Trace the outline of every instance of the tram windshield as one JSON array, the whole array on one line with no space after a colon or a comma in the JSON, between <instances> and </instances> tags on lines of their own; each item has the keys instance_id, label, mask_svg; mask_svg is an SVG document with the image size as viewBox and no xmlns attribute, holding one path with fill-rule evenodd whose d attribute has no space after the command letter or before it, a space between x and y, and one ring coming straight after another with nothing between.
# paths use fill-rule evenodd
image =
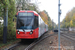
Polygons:
<instances>
[{"instance_id":1,"label":"tram windshield","mask_svg":"<svg viewBox=\"0 0 75 50\"><path fill-rule=\"evenodd\" d=\"M19 13L17 21L17 29L33 29L33 24L34 18L33 13Z\"/></svg>"},{"instance_id":2,"label":"tram windshield","mask_svg":"<svg viewBox=\"0 0 75 50\"><path fill-rule=\"evenodd\" d=\"M34 29L38 27L38 17L36 15L35 17L33 13L18 13L17 22L17 29Z\"/></svg>"}]
</instances>

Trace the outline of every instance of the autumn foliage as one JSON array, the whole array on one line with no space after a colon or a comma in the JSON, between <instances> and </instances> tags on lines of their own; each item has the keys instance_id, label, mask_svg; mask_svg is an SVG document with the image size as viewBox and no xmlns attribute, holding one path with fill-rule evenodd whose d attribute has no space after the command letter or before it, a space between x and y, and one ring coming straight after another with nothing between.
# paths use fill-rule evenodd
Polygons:
<instances>
[{"instance_id":1,"label":"autumn foliage","mask_svg":"<svg viewBox=\"0 0 75 50\"><path fill-rule=\"evenodd\" d=\"M61 23L61 27L66 27L67 28L71 27L75 27L75 8L74 8L69 12L67 13L65 17Z\"/></svg>"},{"instance_id":2,"label":"autumn foliage","mask_svg":"<svg viewBox=\"0 0 75 50\"><path fill-rule=\"evenodd\" d=\"M47 12L44 10L45 11L41 11L40 14L41 17L45 23L46 24L50 27L49 28L50 30L52 26L51 25L51 20Z\"/></svg>"}]
</instances>

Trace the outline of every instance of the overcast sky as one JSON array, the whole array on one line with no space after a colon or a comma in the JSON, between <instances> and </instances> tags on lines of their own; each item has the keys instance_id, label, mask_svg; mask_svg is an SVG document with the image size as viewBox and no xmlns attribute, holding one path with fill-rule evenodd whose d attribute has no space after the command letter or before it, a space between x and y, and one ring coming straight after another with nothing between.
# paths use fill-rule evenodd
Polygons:
<instances>
[{"instance_id":1,"label":"overcast sky","mask_svg":"<svg viewBox=\"0 0 75 50\"><path fill-rule=\"evenodd\" d=\"M41 10L46 10L48 13L52 21L53 18L53 20L57 25L58 21L58 0L36 0L39 2L36 2L40 4L38 4L40 10L43 11ZM66 15L67 12L71 11L71 8L72 10L74 6L75 8L75 0L60 0L61 5L60 9L61 8L62 13L60 19L60 21L62 21ZM40 1L41 3L39 3Z\"/></svg>"}]
</instances>

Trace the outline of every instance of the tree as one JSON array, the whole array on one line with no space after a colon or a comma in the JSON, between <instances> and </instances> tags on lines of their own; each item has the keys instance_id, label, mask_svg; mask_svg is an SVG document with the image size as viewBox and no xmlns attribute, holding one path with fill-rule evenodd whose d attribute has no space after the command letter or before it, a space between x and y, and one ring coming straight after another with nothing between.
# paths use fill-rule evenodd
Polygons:
<instances>
[{"instance_id":1,"label":"tree","mask_svg":"<svg viewBox=\"0 0 75 50\"><path fill-rule=\"evenodd\" d=\"M73 21L71 19L70 23L70 27L73 27Z\"/></svg>"},{"instance_id":2,"label":"tree","mask_svg":"<svg viewBox=\"0 0 75 50\"><path fill-rule=\"evenodd\" d=\"M22 10L34 10L38 12L36 8L36 5L33 3L29 3L32 1L30 0L16 0L16 9L17 11Z\"/></svg>"},{"instance_id":3,"label":"tree","mask_svg":"<svg viewBox=\"0 0 75 50\"><path fill-rule=\"evenodd\" d=\"M1 6L0 6L2 8L2 10L0 10L0 12L1 13L0 16L4 17L3 15L5 14L6 15L7 7L8 7L8 27L7 28L8 28L8 35L7 36L8 38L7 39L11 39L15 37L15 33L16 32L13 26L15 24L13 23L13 17L15 16L15 0L0 0L0 4ZM1 34L0 35L2 35L1 37L3 36L3 30L1 30ZM9 37L11 37L9 38ZM5 17L6 17L6 16ZM14 37L13 36L14 36Z\"/></svg>"},{"instance_id":4,"label":"tree","mask_svg":"<svg viewBox=\"0 0 75 50\"><path fill-rule=\"evenodd\" d=\"M46 24L48 25L49 30L53 28L52 27L51 23L52 23L51 19L46 11L44 10L45 11L41 11L40 14L41 17L45 23ZM53 21L54 25L57 25L54 23Z\"/></svg>"},{"instance_id":5,"label":"tree","mask_svg":"<svg viewBox=\"0 0 75 50\"><path fill-rule=\"evenodd\" d=\"M61 23L62 26L67 27L65 28L70 27L75 27L75 8L74 8L69 12L67 13L65 17ZM66 26L64 26L64 25L65 25Z\"/></svg>"}]
</instances>

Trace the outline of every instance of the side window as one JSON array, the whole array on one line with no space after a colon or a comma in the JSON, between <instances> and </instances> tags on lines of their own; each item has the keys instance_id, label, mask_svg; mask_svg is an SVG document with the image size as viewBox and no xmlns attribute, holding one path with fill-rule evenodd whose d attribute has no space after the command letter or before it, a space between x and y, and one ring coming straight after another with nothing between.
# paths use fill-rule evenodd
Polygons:
<instances>
[{"instance_id":1,"label":"side window","mask_svg":"<svg viewBox=\"0 0 75 50\"><path fill-rule=\"evenodd\" d=\"M34 21L34 28L37 28L38 26L38 16L35 16Z\"/></svg>"}]
</instances>

